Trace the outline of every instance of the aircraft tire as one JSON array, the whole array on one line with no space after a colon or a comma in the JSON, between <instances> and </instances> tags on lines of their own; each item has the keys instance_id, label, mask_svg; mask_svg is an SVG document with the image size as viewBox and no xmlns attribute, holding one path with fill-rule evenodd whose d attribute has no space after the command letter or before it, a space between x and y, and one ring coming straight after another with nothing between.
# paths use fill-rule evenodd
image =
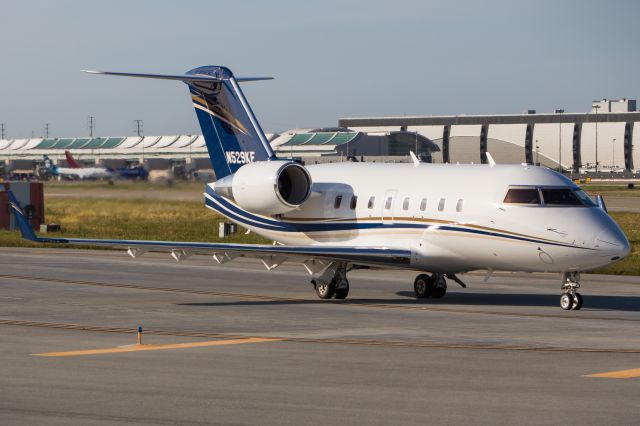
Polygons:
<instances>
[{"instance_id":1,"label":"aircraft tire","mask_svg":"<svg viewBox=\"0 0 640 426\"><path fill-rule=\"evenodd\" d=\"M583 298L580 293L575 293L574 301L572 307L573 310L579 310L582 308L583 304Z\"/></svg>"},{"instance_id":2,"label":"aircraft tire","mask_svg":"<svg viewBox=\"0 0 640 426\"><path fill-rule=\"evenodd\" d=\"M447 291L447 287L446 278L442 277L437 280L432 280L433 282L433 287L431 290L431 297L436 298L440 298L444 297Z\"/></svg>"},{"instance_id":3,"label":"aircraft tire","mask_svg":"<svg viewBox=\"0 0 640 426\"><path fill-rule=\"evenodd\" d=\"M572 309L574 301L574 299L571 294L567 293L565 293L561 295L560 300L560 307L564 310L568 310Z\"/></svg>"},{"instance_id":4,"label":"aircraft tire","mask_svg":"<svg viewBox=\"0 0 640 426\"><path fill-rule=\"evenodd\" d=\"M335 286L332 281L332 283L326 284L319 282L318 282L315 287L316 287L316 292L317 296L321 299L330 299L334 296L335 292Z\"/></svg>"},{"instance_id":5,"label":"aircraft tire","mask_svg":"<svg viewBox=\"0 0 640 426\"><path fill-rule=\"evenodd\" d=\"M425 274L421 274L414 280L414 293L417 298L426 298L430 297L433 286L433 279L429 275Z\"/></svg>"},{"instance_id":6,"label":"aircraft tire","mask_svg":"<svg viewBox=\"0 0 640 426\"><path fill-rule=\"evenodd\" d=\"M345 282L343 286L339 288L335 288L334 293L334 297L337 299L346 299L348 295L349 291L349 283L346 279Z\"/></svg>"}]
</instances>

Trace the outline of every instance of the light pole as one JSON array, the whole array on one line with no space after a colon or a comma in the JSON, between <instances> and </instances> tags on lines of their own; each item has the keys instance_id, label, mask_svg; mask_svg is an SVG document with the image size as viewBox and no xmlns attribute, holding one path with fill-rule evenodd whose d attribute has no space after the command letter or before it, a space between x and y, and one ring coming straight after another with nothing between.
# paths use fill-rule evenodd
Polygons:
<instances>
[{"instance_id":1,"label":"light pole","mask_svg":"<svg viewBox=\"0 0 640 426\"><path fill-rule=\"evenodd\" d=\"M592 105L595 110L595 115L596 113L595 120L595 169L596 175L598 172L598 111L600 107L600 105L595 104L597 105Z\"/></svg>"},{"instance_id":2,"label":"light pole","mask_svg":"<svg viewBox=\"0 0 640 426\"><path fill-rule=\"evenodd\" d=\"M555 112L560 115L559 126L559 149L558 172L562 173L562 127L561 129L562 123L562 114L566 111L563 109L556 109Z\"/></svg>"},{"instance_id":3,"label":"light pole","mask_svg":"<svg viewBox=\"0 0 640 426\"><path fill-rule=\"evenodd\" d=\"M536 140L536 147L535 145L536 151L536 166L538 166L540 165L539 160L539 146L537 138Z\"/></svg>"},{"instance_id":4,"label":"light pole","mask_svg":"<svg viewBox=\"0 0 640 426\"><path fill-rule=\"evenodd\" d=\"M613 138L612 141L612 173L614 170L615 167L616 169L615 162L615 144L616 138Z\"/></svg>"}]
</instances>

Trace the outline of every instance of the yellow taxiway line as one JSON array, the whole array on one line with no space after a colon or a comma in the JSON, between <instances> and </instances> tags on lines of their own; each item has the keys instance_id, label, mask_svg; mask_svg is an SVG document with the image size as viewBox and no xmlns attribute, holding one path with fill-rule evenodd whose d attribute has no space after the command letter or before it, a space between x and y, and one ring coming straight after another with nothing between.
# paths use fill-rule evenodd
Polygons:
<instances>
[{"instance_id":1,"label":"yellow taxiway line","mask_svg":"<svg viewBox=\"0 0 640 426\"><path fill-rule=\"evenodd\" d=\"M243 338L241 339L219 340L211 341L170 344L162 344L158 345L148 344L135 345L110 348L83 350L60 352L56 352L31 354L35 356L54 357L81 356L86 355L96 355L105 354L160 350L181 349L241 344L281 341L283 339L271 338Z\"/></svg>"},{"instance_id":2,"label":"yellow taxiway line","mask_svg":"<svg viewBox=\"0 0 640 426\"><path fill-rule=\"evenodd\" d=\"M635 369L623 370L587 375L584 377L614 378L623 379L636 378L640 377L640 367Z\"/></svg>"}]
</instances>

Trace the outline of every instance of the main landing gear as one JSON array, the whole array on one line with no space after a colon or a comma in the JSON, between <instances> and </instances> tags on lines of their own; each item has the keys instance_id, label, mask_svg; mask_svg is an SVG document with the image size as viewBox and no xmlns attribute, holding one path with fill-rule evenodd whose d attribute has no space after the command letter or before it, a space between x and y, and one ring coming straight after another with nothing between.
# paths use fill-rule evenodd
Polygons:
<instances>
[{"instance_id":1,"label":"main landing gear","mask_svg":"<svg viewBox=\"0 0 640 426\"><path fill-rule=\"evenodd\" d=\"M414 282L414 291L417 298L426 298L430 297L435 298L441 298L445 296L447 289L447 283L444 275L439 273L433 273L432 275L424 274L418 275Z\"/></svg>"},{"instance_id":2,"label":"main landing gear","mask_svg":"<svg viewBox=\"0 0 640 426\"><path fill-rule=\"evenodd\" d=\"M567 272L563 274L562 281L562 294L560 298L560 305L563 310L580 310L583 305L583 299L580 293L576 291L580 286L580 272Z\"/></svg>"},{"instance_id":3,"label":"main landing gear","mask_svg":"<svg viewBox=\"0 0 640 426\"><path fill-rule=\"evenodd\" d=\"M348 296L349 290L349 283L346 277L346 264L338 264L334 263L328 267L320 277L311 280L311 282L314 286L317 296L321 299L330 299L334 297L337 299L344 299Z\"/></svg>"}]
</instances>

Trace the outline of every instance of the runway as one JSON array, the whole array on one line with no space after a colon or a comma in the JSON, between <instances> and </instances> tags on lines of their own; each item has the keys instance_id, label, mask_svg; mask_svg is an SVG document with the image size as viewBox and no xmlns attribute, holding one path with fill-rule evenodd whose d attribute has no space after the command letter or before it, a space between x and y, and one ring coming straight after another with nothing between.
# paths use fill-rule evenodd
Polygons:
<instances>
[{"instance_id":1,"label":"runway","mask_svg":"<svg viewBox=\"0 0 640 426\"><path fill-rule=\"evenodd\" d=\"M2 360L0 367L0 416L6 424L62 423L69 424L381 424L502 423L547 424L636 424L640 411L640 277L583 276L581 292L586 299L582 311L563 311L558 307L560 277L546 274L497 274L486 284L480 274L463 275L467 290L450 283L445 299L415 301L412 290L413 272L351 271L351 292L347 301L322 301L317 299L302 266L288 263L268 273L259 261L240 259L220 267L209 258L195 256L178 264L166 254L147 254L133 261L124 252L1 248L0 253L0 332ZM143 327L142 345L136 345L137 327Z\"/></svg>"}]
</instances>

